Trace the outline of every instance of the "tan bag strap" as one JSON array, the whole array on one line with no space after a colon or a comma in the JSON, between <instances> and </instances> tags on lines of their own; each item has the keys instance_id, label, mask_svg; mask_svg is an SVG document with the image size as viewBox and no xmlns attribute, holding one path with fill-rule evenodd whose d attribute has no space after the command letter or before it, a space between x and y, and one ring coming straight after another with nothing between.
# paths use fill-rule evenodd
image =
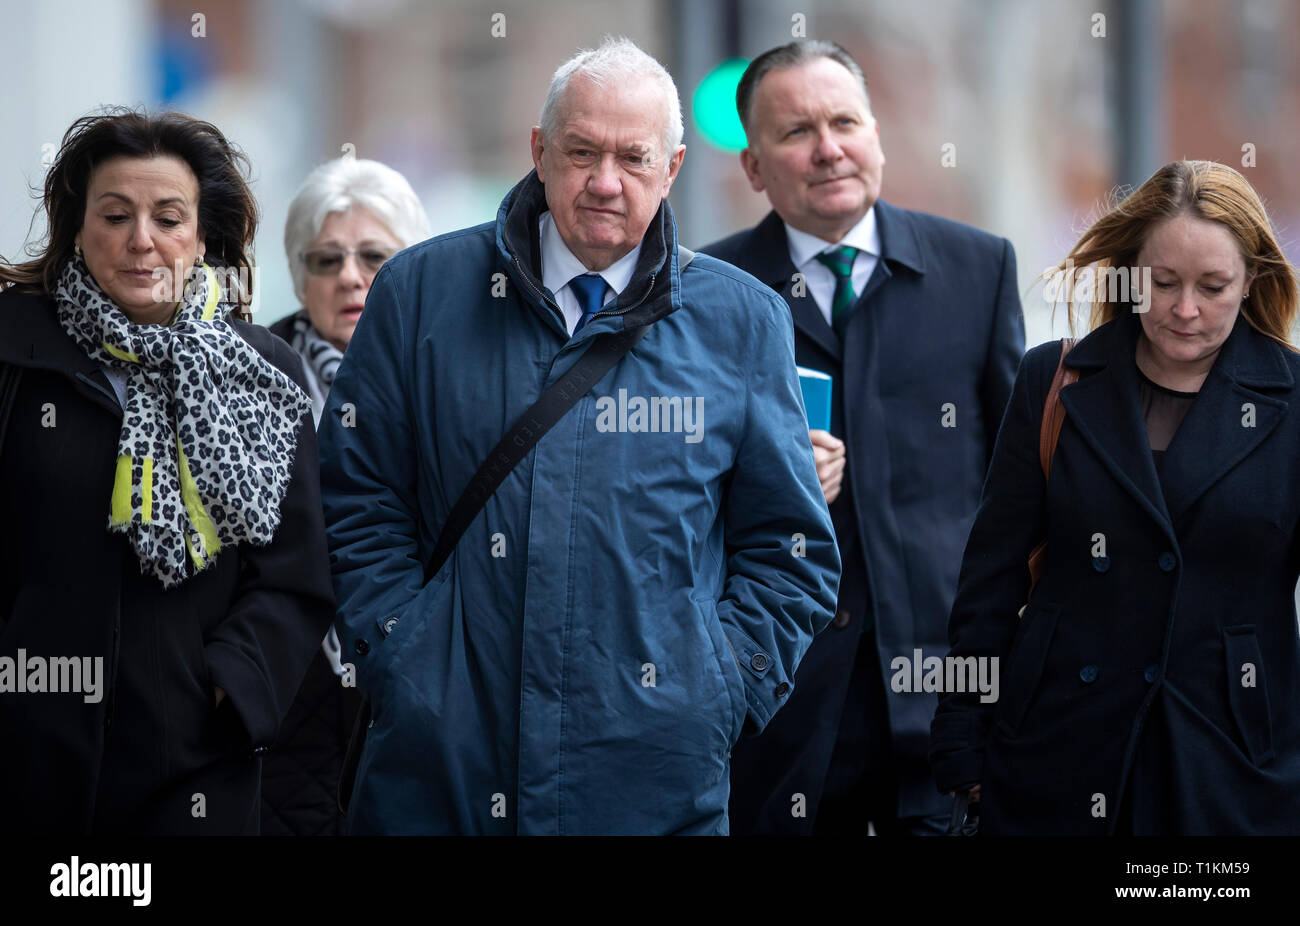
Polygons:
<instances>
[{"instance_id":1,"label":"tan bag strap","mask_svg":"<svg viewBox=\"0 0 1300 926\"><path fill-rule=\"evenodd\" d=\"M1060 400L1060 391L1063 386L1078 381L1078 370L1064 366L1064 359L1073 347L1075 342L1073 338L1063 338L1060 358L1044 406L1044 411L1040 429L1040 461L1045 480L1049 477L1053 458L1065 417L1065 409Z\"/></svg>"},{"instance_id":2,"label":"tan bag strap","mask_svg":"<svg viewBox=\"0 0 1300 926\"><path fill-rule=\"evenodd\" d=\"M1060 358L1045 402L1040 431L1040 460L1045 482L1050 475L1051 465L1065 417L1065 409L1059 397L1062 386L1078 381L1078 370L1064 367L1064 359L1073 347L1075 339L1063 338ZM1045 539L1038 543L1030 555L1028 565L1031 581L1029 594L1030 598L1045 568L1047 543ZM1019 610L1022 618L1025 610L1023 605Z\"/></svg>"}]
</instances>

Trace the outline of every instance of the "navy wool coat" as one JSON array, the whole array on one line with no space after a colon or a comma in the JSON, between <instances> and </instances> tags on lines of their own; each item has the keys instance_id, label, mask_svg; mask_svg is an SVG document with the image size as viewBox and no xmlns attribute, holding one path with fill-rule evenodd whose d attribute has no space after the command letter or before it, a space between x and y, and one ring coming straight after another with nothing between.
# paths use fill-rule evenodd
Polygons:
<instances>
[{"instance_id":1,"label":"navy wool coat","mask_svg":"<svg viewBox=\"0 0 1300 926\"><path fill-rule=\"evenodd\" d=\"M847 322L842 344L795 273L782 220L774 211L758 225L702 249L758 277L783 297L794 320L796 363L833 376L832 433L846 442L846 472L841 492L830 508L845 569L836 623L814 640L804 664L798 694L761 740L740 742L734 754L732 809L738 831L804 833L811 829L830 762L861 633L873 633L884 680L889 681L895 657L940 656L947 649L945 630L963 548L973 520L997 428L1024 346L1023 316L1017 290L1015 253L1009 241L965 225L878 201L874 207L883 252ZM892 761L899 777L897 812L902 818L946 812L951 803L936 794L926 758L936 694L886 692ZM806 795L807 817L793 817L790 803L794 792ZM850 602L865 597L867 613L852 613Z\"/></svg>"},{"instance_id":2,"label":"navy wool coat","mask_svg":"<svg viewBox=\"0 0 1300 926\"><path fill-rule=\"evenodd\" d=\"M932 761L941 790L982 782L982 831L991 834L1300 834L1300 660L1295 603L1300 532L1300 409L1295 390L1300 356L1261 334L1239 317L1157 472L1139 406L1135 352L1140 318L1129 312L1093 331L1065 360L1081 377L1060 393L1067 414L1047 483L1038 459L1039 428L1046 394L1061 352L1056 342L1033 349L1024 360L1002 426L980 508L966 551L949 629L953 655L1001 659L1000 698L991 704L953 692L943 695L933 726ZM1042 537L1048 538L1047 565L1031 599L1026 559Z\"/></svg>"}]
</instances>

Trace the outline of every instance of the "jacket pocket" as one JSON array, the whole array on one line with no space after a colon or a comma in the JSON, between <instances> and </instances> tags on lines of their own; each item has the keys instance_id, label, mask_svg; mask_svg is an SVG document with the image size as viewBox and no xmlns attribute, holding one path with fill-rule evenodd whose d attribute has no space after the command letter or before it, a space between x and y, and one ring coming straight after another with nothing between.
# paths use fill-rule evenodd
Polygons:
<instances>
[{"instance_id":1,"label":"jacket pocket","mask_svg":"<svg viewBox=\"0 0 1300 926\"><path fill-rule=\"evenodd\" d=\"M1006 736L1015 736L1039 686L1060 610L1060 605L1044 606L1031 604L1025 608L1018 631L1019 640L1014 643L1007 659L1007 668L997 721Z\"/></svg>"},{"instance_id":2,"label":"jacket pocket","mask_svg":"<svg viewBox=\"0 0 1300 926\"><path fill-rule=\"evenodd\" d=\"M1248 755L1256 765L1263 765L1276 755L1272 745L1269 701L1262 656L1254 625L1240 625L1223 628L1228 692L1230 707Z\"/></svg>"},{"instance_id":3,"label":"jacket pocket","mask_svg":"<svg viewBox=\"0 0 1300 926\"><path fill-rule=\"evenodd\" d=\"M730 743L733 747L740 735L748 712L744 681L735 652L717 614L716 601L711 598L692 596L699 607L720 673L722 682L731 711Z\"/></svg>"},{"instance_id":4,"label":"jacket pocket","mask_svg":"<svg viewBox=\"0 0 1300 926\"><path fill-rule=\"evenodd\" d=\"M423 586L411 601L395 613L376 617L376 624L383 638L371 655L373 660L370 670L374 678L368 688L375 720L378 720L389 700L397 678L400 674L403 654L421 635L419 631L435 621L449 619L450 590L455 586L450 580L452 572L450 560L437 576Z\"/></svg>"}]
</instances>

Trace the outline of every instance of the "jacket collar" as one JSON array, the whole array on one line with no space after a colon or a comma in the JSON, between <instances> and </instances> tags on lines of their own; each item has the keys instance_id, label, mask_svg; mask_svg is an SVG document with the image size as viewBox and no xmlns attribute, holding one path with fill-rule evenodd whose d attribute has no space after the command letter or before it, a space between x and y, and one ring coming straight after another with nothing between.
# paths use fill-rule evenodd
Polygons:
<instances>
[{"instance_id":1,"label":"jacket collar","mask_svg":"<svg viewBox=\"0 0 1300 926\"><path fill-rule=\"evenodd\" d=\"M500 205L496 223L496 242L499 257L532 308L565 337L569 337L553 294L542 285L539 231L539 219L547 207L544 187L534 169L509 192ZM641 243L641 252L630 282L606 311L622 312L620 328L645 325L664 317L681 307L680 283L675 222L668 201L664 200L652 219ZM594 335L604 326L599 323L610 320L601 316L574 339L579 342L590 329ZM611 320L618 324L619 315Z\"/></svg>"},{"instance_id":2,"label":"jacket collar","mask_svg":"<svg viewBox=\"0 0 1300 926\"><path fill-rule=\"evenodd\" d=\"M743 268L771 287L780 291L789 286L796 269L790 257L788 240L783 219L773 209L754 229L750 244L750 267ZM881 243L881 260L921 273L926 272L926 262L918 241L912 219L907 211L894 206L879 198L875 205L876 221Z\"/></svg>"},{"instance_id":3,"label":"jacket collar","mask_svg":"<svg viewBox=\"0 0 1300 926\"><path fill-rule=\"evenodd\" d=\"M39 293L11 288L0 295L0 361L26 368L43 369L72 374L97 371L98 365L80 350L59 324L53 300Z\"/></svg>"},{"instance_id":4,"label":"jacket collar","mask_svg":"<svg viewBox=\"0 0 1300 926\"><path fill-rule=\"evenodd\" d=\"M53 300L43 294L12 288L0 294L0 363L7 363L21 368L46 370L64 375L72 379L78 392L110 413L121 416L122 410L101 368L76 345L59 324Z\"/></svg>"},{"instance_id":5,"label":"jacket collar","mask_svg":"<svg viewBox=\"0 0 1300 926\"><path fill-rule=\"evenodd\" d=\"M788 239L783 219L773 210L753 229L745 270L782 295L790 306L795 326L837 361L842 360L842 345L805 287L795 287L796 268L790 257ZM878 198L875 207L876 221L881 243L881 253L876 270L861 297L869 297L892 272L893 268L905 268L920 275L926 272L926 263L912 219L907 211Z\"/></svg>"},{"instance_id":6,"label":"jacket collar","mask_svg":"<svg viewBox=\"0 0 1300 926\"><path fill-rule=\"evenodd\" d=\"M1140 404L1135 351L1142 324L1136 314L1129 312L1114 319L1082 339L1066 358L1066 364L1082 371L1078 382L1063 388L1060 395L1068 417L1117 480L1164 528L1171 541L1176 544L1175 526L1209 488L1259 446L1280 423L1287 412L1289 392L1296 384L1279 345L1250 326L1243 315L1239 317L1163 459L1163 481L1156 472Z\"/></svg>"}]
</instances>

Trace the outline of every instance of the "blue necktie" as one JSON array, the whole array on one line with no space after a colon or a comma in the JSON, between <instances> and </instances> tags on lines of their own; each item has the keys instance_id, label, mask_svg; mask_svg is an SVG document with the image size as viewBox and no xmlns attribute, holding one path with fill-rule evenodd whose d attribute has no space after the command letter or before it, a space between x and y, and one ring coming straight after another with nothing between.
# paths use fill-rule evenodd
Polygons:
<instances>
[{"instance_id":1,"label":"blue necktie","mask_svg":"<svg viewBox=\"0 0 1300 926\"><path fill-rule=\"evenodd\" d=\"M568 284L581 304L583 313L573 332L575 336L595 314L602 310L606 285L604 278L599 275L589 273L574 277Z\"/></svg>"}]
</instances>

